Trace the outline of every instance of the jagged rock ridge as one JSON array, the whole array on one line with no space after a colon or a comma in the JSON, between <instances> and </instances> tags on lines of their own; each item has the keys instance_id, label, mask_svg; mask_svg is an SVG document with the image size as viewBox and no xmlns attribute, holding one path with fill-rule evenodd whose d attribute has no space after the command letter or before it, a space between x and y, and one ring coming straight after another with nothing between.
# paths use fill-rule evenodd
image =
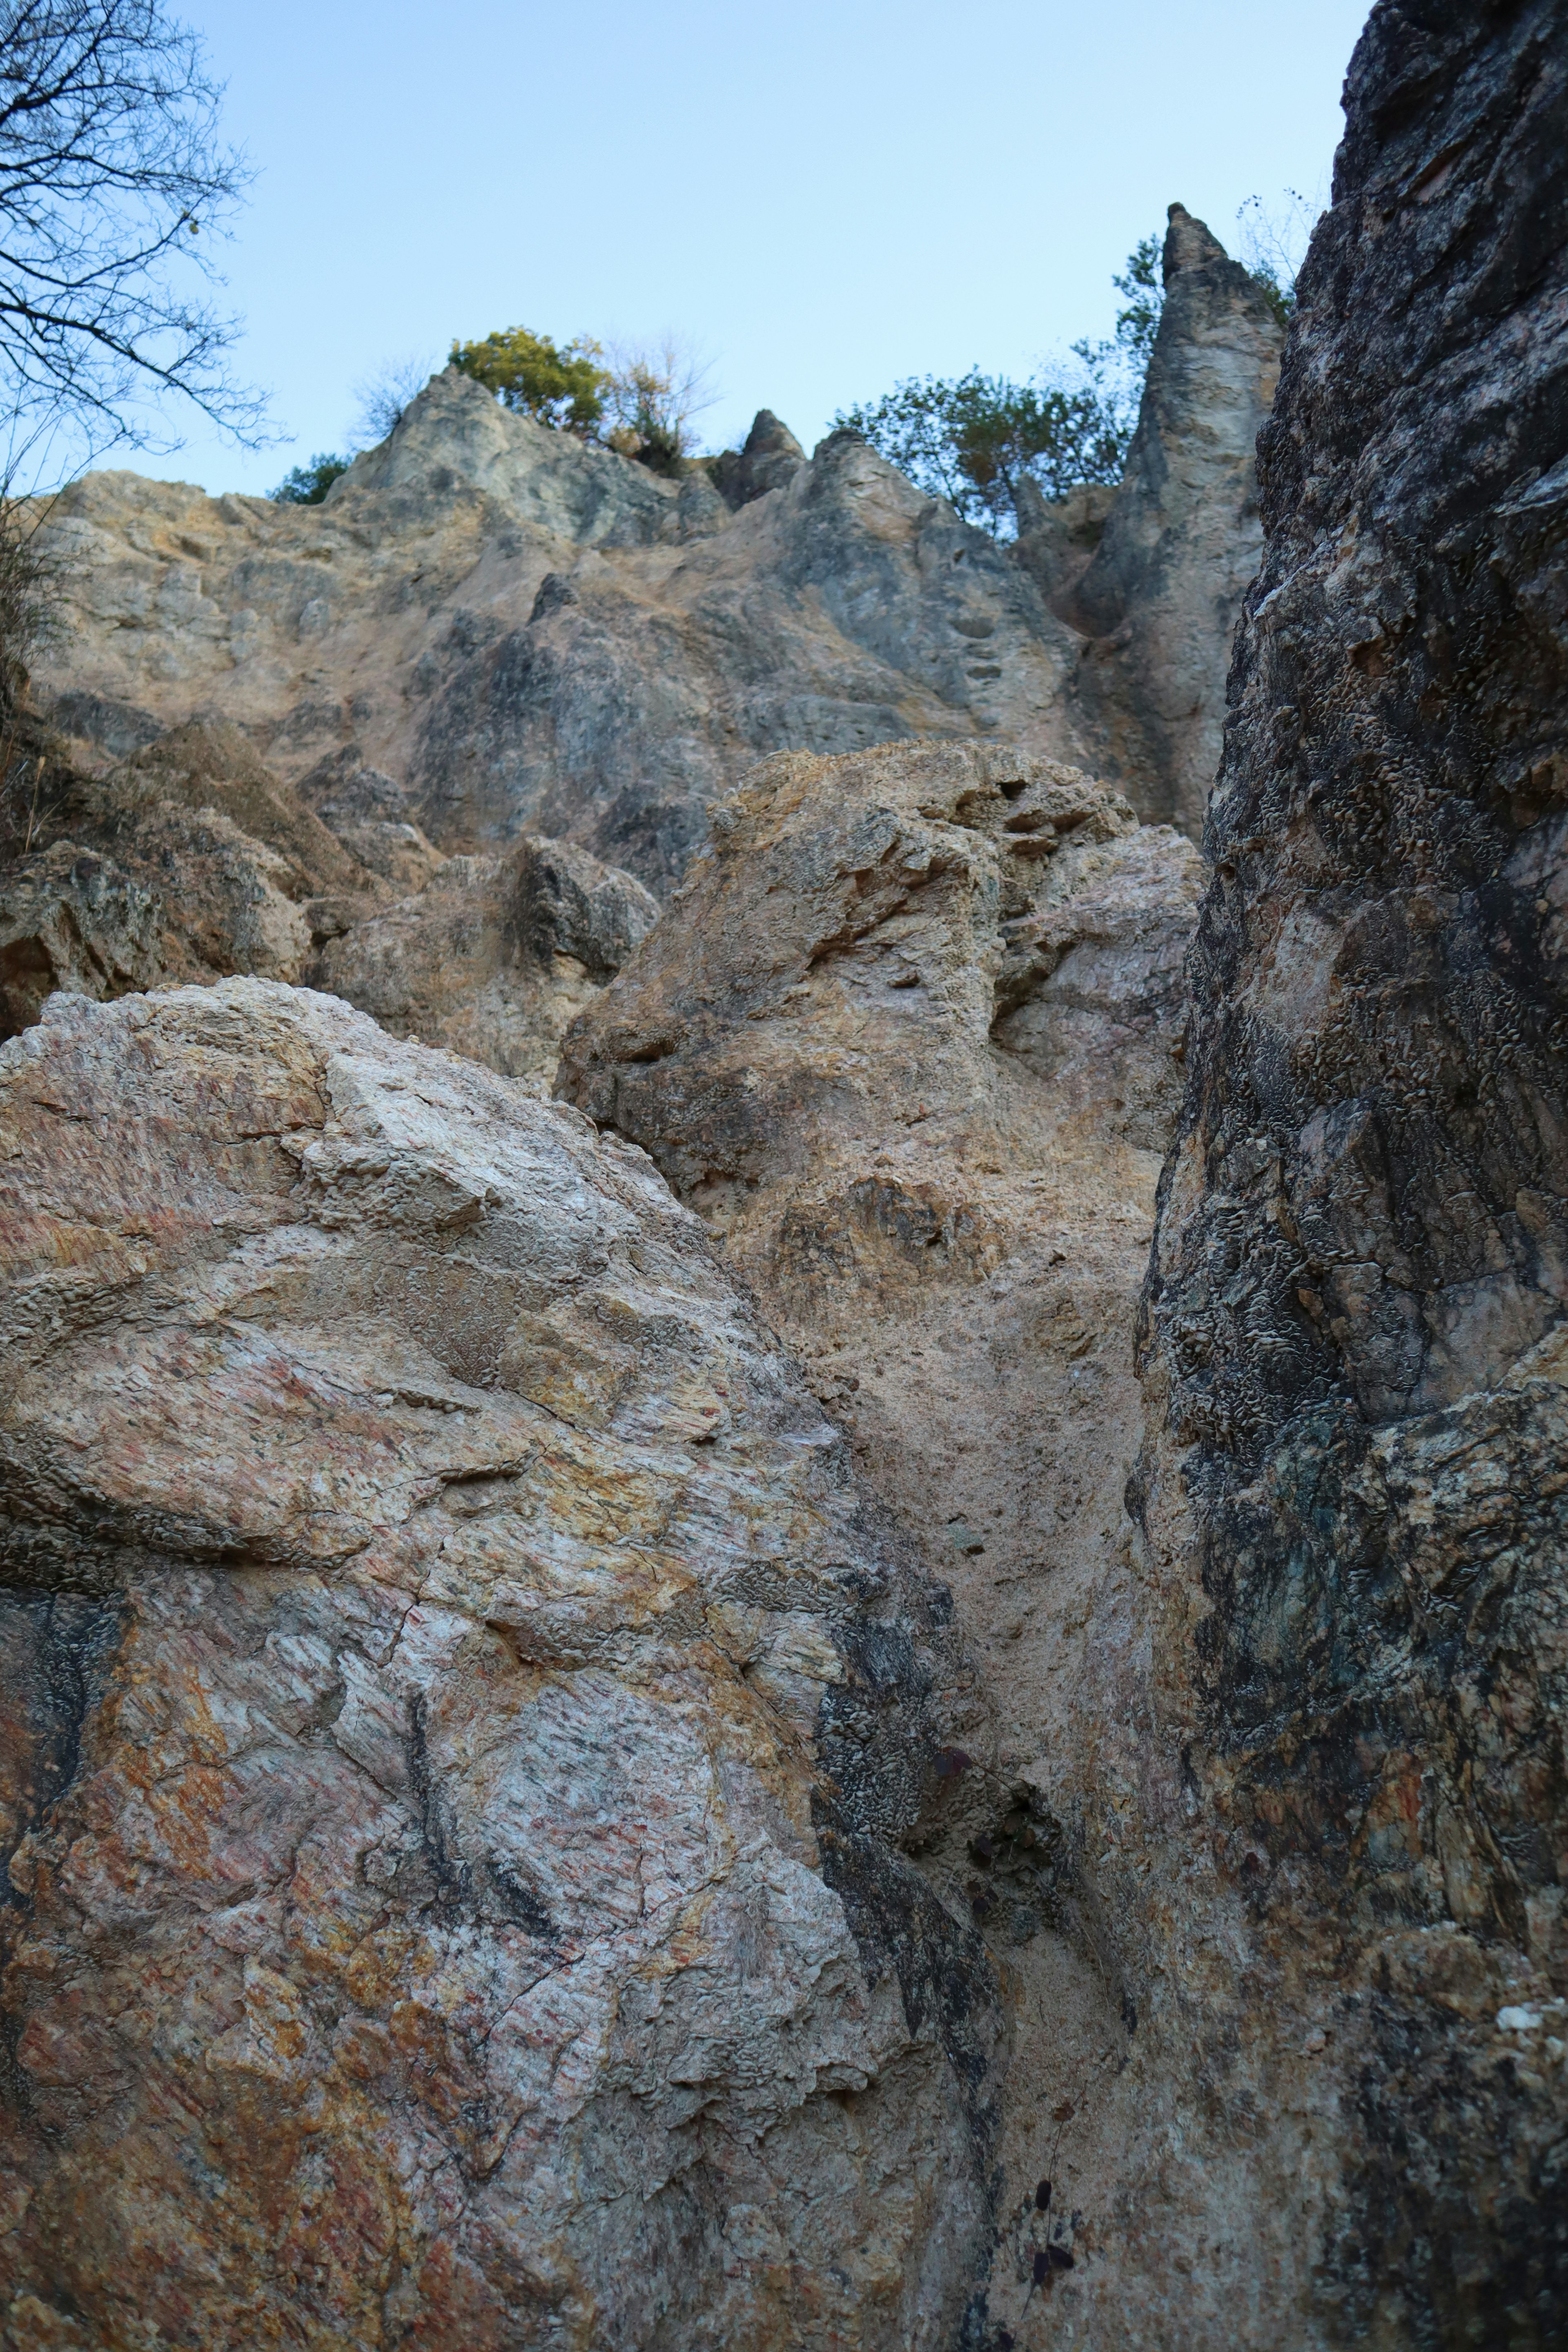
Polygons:
<instances>
[{"instance_id":1,"label":"jagged rock ridge","mask_svg":"<svg viewBox=\"0 0 1568 2352\"><path fill-rule=\"evenodd\" d=\"M1120 783L1141 813L1197 830L1214 764L1228 638L1258 547L1250 445L1270 394L1279 334L1247 274L1177 205L1166 247L1167 301L1122 490L1076 493L1055 509L1024 492L1016 546L1003 549L911 485L853 436L832 434L809 458L777 416L760 411L744 447L673 480L506 410L452 369L431 382L384 443L358 457L319 508L289 508L113 473L87 477L52 507L44 532L67 578L70 625L40 677L58 726L121 759L192 717L241 723L279 776L320 808L347 770L377 772L395 788L380 816L414 823L445 851L488 855L522 828L572 839L664 892L702 840L708 806L760 758L784 749L833 755L905 738L1016 741L1038 756L1080 759Z\"/></svg>"},{"instance_id":2,"label":"jagged rock ridge","mask_svg":"<svg viewBox=\"0 0 1568 2352\"><path fill-rule=\"evenodd\" d=\"M357 459L321 508L288 508L116 474L93 475L64 495L47 528L71 583L71 633L44 679L58 724L125 753L177 721L211 711L244 726L275 771L314 804L332 791L345 761L396 780L397 809L447 851L488 853L523 827L574 840L661 890L679 877L704 832L707 804L760 757L782 747L833 752L907 736L1017 738L1046 752L1069 749L1060 707L1074 640L1002 550L910 485L853 436L833 436L807 463L776 420L761 419L729 506L704 472L679 484L505 411L474 382L448 370L414 403L388 441Z\"/></svg>"}]
</instances>

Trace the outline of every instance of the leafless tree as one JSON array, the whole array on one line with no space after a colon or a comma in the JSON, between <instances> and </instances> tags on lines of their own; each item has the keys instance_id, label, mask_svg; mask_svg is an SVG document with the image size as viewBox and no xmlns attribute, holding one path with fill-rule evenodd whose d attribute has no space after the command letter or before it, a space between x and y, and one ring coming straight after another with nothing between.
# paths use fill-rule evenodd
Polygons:
<instances>
[{"instance_id":1,"label":"leafless tree","mask_svg":"<svg viewBox=\"0 0 1568 2352\"><path fill-rule=\"evenodd\" d=\"M614 446L662 471L674 470L694 446L693 420L713 404L710 363L680 337L668 332L654 345L615 342L607 348L605 403L610 426L605 436Z\"/></svg>"},{"instance_id":2,"label":"leafless tree","mask_svg":"<svg viewBox=\"0 0 1568 2352\"><path fill-rule=\"evenodd\" d=\"M217 139L218 87L207 78L197 37L167 15L162 0L0 0L0 390L11 410L13 469L18 431L32 438L68 424L97 452L117 442L157 446L156 407L169 394L180 395L248 445L261 437L262 400L233 381L228 358L238 327L205 296L219 280L209 253L248 180L242 157Z\"/></svg>"},{"instance_id":3,"label":"leafless tree","mask_svg":"<svg viewBox=\"0 0 1568 2352\"><path fill-rule=\"evenodd\" d=\"M390 360L353 387L361 414L350 433L350 447L356 450L372 446L387 437L400 421L404 413L442 364L426 357L413 356L399 360Z\"/></svg>"}]
</instances>

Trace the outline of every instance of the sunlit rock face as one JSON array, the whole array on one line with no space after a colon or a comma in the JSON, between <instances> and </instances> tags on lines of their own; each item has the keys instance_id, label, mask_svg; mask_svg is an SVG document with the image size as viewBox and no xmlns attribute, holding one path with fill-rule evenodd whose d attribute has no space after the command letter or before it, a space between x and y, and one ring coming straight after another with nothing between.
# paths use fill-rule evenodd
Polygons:
<instances>
[{"instance_id":1,"label":"sunlit rock face","mask_svg":"<svg viewBox=\"0 0 1568 2352\"><path fill-rule=\"evenodd\" d=\"M760 757L784 748L837 753L902 737L1022 740L1040 752L1068 754L1074 739L1061 702L1076 641L1006 551L919 490L853 435L834 434L807 462L782 425L764 415L721 492L705 470L668 482L627 459L510 414L471 380L447 370L415 401L388 441L357 459L320 507L290 507L111 472L87 477L52 508L46 536L66 570L68 626L37 681L61 728L121 758L187 718L213 713L242 725L280 778L319 805L353 764L392 779L399 797L382 815L416 823L445 851L488 853L524 828L569 838L663 893L683 871L705 831L707 806Z\"/></svg>"},{"instance_id":2,"label":"sunlit rock face","mask_svg":"<svg viewBox=\"0 0 1568 2352\"><path fill-rule=\"evenodd\" d=\"M469 1062L392 1040L342 1003L274 983L242 979L101 1005L62 995L0 1052L5 1344L0 1361L0 1836L5 1857L0 2305L14 2345L779 2346L945 2347L956 2340L989 2247L998 1979L978 1934L946 1909L903 1854L942 1813L946 1756L984 1734L946 1594L851 1467L846 1445L642 1153Z\"/></svg>"},{"instance_id":3,"label":"sunlit rock face","mask_svg":"<svg viewBox=\"0 0 1568 2352\"><path fill-rule=\"evenodd\" d=\"M566 1033L558 1087L568 1097L647 1150L700 1213L850 1439L865 1475L917 1533L953 1595L995 1714L995 1757L963 1780L923 1849L923 1867L987 1937L1010 1990L1012 2059L1001 2086L997 2229L981 2345L1076 2322L1087 2295L1110 2305L1172 2242L1172 2214L1157 2197L1133 2233L1121 2210L1141 2168L1140 2111L1154 2105L1141 2065L1142 1850L1136 1835L1147 1778L1150 1593L1124 1498L1142 1435L1132 1343L1162 1160L1183 1095L1184 965L1203 884L1197 852L1173 828L1139 825L1122 797L1081 772L1010 748L905 744L833 760L785 755L757 768L713 814L713 846L619 975ZM1202 1916L1176 1905L1167 1932L1192 1934Z\"/></svg>"}]
</instances>

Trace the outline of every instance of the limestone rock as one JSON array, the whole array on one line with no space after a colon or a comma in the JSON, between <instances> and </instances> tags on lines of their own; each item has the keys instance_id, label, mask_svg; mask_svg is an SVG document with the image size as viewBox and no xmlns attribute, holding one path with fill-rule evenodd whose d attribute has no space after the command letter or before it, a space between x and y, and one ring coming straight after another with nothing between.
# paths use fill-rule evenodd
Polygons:
<instances>
[{"instance_id":1,"label":"limestone rock","mask_svg":"<svg viewBox=\"0 0 1568 2352\"><path fill-rule=\"evenodd\" d=\"M712 464L711 475L727 504L735 509L771 490L784 487L807 459L803 447L778 417L765 408L758 412L741 452L724 451Z\"/></svg>"},{"instance_id":2,"label":"limestone rock","mask_svg":"<svg viewBox=\"0 0 1568 2352\"><path fill-rule=\"evenodd\" d=\"M1047 500L1037 484L1027 474L1020 478L1016 499L1017 530L1010 548L1014 560L1024 567L1053 609L1070 608L1070 593L1094 557L1120 493L1117 487L1099 484L1080 485L1058 500Z\"/></svg>"},{"instance_id":3,"label":"limestone rock","mask_svg":"<svg viewBox=\"0 0 1568 2352\"><path fill-rule=\"evenodd\" d=\"M321 807L310 779L373 772L395 781L398 796L364 822L414 824L445 853L496 854L522 829L570 839L661 891L679 877L705 832L707 807L763 755L786 747L834 753L905 737L1019 740L1037 752L1070 756L1075 739L1063 708L1076 643L1016 564L850 436L834 436L807 462L778 421L763 417L748 444L745 503L732 515L704 471L666 482L629 460L511 415L470 380L447 373L414 402L386 445L357 459L321 508L281 506L110 472L86 477L52 507L45 536L68 572L68 633L38 678L62 725L90 735L117 756L174 725L215 713L243 728L277 777Z\"/></svg>"},{"instance_id":4,"label":"limestone rock","mask_svg":"<svg viewBox=\"0 0 1568 2352\"><path fill-rule=\"evenodd\" d=\"M1196 839L1219 761L1226 677L1237 618L1261 550L1254 448L1277 382L1281 334L1259 286L1198 220L1173 205L1163 256L1165 299L1125 475L1090 561L1075 580L1064 571L1054 607L1089 637L1070 688L1073 717L1095 766L1133 793L1144 816L1177 823Z\"/></svg>"},{"instance_id":5,"label":"limestone rock","mask_svg":"<svg viewBox=\"0 0 1568 2352\"><path fill-rule=\"evenodd\" d=\"M368 1012L391 1034L461 1052L508 1076L552 1077L563 1034L658 919L658 905L635 879L563 845L527 837L506 857L446 859L422 891L363 919L323 946L309 975L311 982Z\"/></svg>"},{"instance_id":6,"label":"limestone rock","mask_svg":"<svg viewBox=\"0 0 1568 2352\"><path fill-rule=\"evenodd\" d=\"M846 1446L642 1154L472 1064L394 1041L341 1003L269 983L237 980L102 1006L60 997L0 1052L0 1185L5 1247L0 1426L0 1819L12 1900L3 1917L6 2097L0 2110L1 2305L15 2345L474 2345L943 2348L958 2340L985 2245L998 1997L985 1949L901 1853L941 1816L951 1742L982 1731L942 1591L849 1465Z\"/></svg>"},{"instance_id":7,"label":"limestone rock","mask_svg":"<svg viewBox=\"0 0 1568 2352\"><path fill-rule=\"evenodd\" d=\"M1276 2341L1543 2347L1563 2342L1568 2276L1562 2167L1565 2114L1563 1466L1568 1438L1568 1090L1564 1087L1568 503L1568 14L1558 0L1500 9L1382 2L1352 60L1331 208L1314 235L1274 415L1260 441L1265 555L1237 646L1225 761L1208 822L1215 875L1194 950L1191 1087L1163 1188L1147 1340L1152 1423L1143 1507L1164 1616L1154 1635L1174 1863L1150 1879L1151 1940L1178 1898L1208 1906L1208 1947L1166 1945L1152 2022L1172 2056L1246 2114L1258 2205L1290 2200L1300 2252L1264 2290Z\"/></svg>"},{"instance_id":8,"label":"limestone rock","mask_svg":"<svg viewBox=\"0 0 1568 2352\"><path fill-rule=\"evenodd\" d=\"M190 722L100 775L74 767L47 731L21 721L20 789L5 803L11 856L0 859L0 1028L5 1035L34 1022L54 990L110 999L132 990L242 973L310 982L369 1012L394 1034L460 1051L504 1074L549 1081L563 1033L658 918L657 901L632 877L565 844L527 836L504 856L443 858L419 829L382 813L399 800L391 779L342 758L322 763L296 789L281 783L232 724Z\"/></svg>"},{"instance_id":9,"label":"limestone rock","mask_svg":"<svg viewBox=\"0 0 1568 2352\"><path fill-rule=\"evenodd\" d=\"M1196 852L1173 829L1137 826L1122 799L1076 772L997 747L895 745L847 760L782 756L760 766L714 814L713 844L621 974L566 1034L559 1085L571 1099L648 1150L708 1225L851 1435L865 1473L914 1528L953 1591L997 1709L1002 1747L994 1773L971 1775L926 1867L973 1911L1014 1989L1013 2058L1005 2095L1001 2237L989 2320L1018 2329L1038 2247L1020 2217L1054 2158L1067 2215L1082 2206L1074 2277L1099 2280L1121 2256L1116 2202L1127 2172L1129 2028L1138 2021L1119 1931L1129 1910L1103 1859L1137 1784L1136 1710L1146 1685L1145 1623L1123 1498L1142 1428L1131 1344L1162 1153L1180 1101L1184 959L1201 887Z\"/></svg>"},{"instance_id":10,"label":"limestone rock","mask_svg":"<svg viewBox=\"0 0 1568 2352\"><path fill-rule=\"evenodd\" d=\"M78 848L74 843L58 840L47 850L24 857L0 877L0 1040L37 1021L45 1000L58 990L95 999L110 998L142 989L161 975L158 939L163 911L158 901L110 861Z\"/></svg>"}]
</instances>

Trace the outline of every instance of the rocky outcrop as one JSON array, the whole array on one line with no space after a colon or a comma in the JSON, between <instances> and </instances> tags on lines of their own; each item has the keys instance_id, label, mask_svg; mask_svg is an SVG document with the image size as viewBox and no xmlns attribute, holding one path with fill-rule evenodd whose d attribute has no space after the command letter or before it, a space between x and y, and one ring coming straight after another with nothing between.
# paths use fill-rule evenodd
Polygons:
<instances>
[{"instance_id":1,"label":"rocky outcrop","mask_svg":"<svg viewBox=\"0 0 1568 2352\"><path fill-rule=\"evenodd\" d=\"M956 1754L986 1754L947 1598L852 1469L845 1444L642 1154L469 1063L395 1042L341 1003L241 979L101 1006L62 997L0 1052L0 1183L5 1245L0 1440L0 1837L5 1858L0 2314L10 2345L326 2345L947 2347L958 2339L989 2237L997 1985L981 1937L941 1903L902 1850L939 1833Z\"/></svg>"},{"instance_id":2,"label":"rocky outcrop","mask_svg":"<svg viewBox=\"0 0 1568 2352\"><path fill-rule=\"evenodd\" d=\"M637 881L563 844L528 836L505 857L446 859L424 889L359 922L323 947L308 974L310 982L369 1013L389 1032L469 1055L507 1076L553 1078L562 1034L658 919L658 906Z\"/></svg>"},{"instance_id":3,"label":"rocky outcrop","mask_svg":"<svg viewBox=\"0 0 1568 2352\"><path fill-rule=\"evenodd\" d=\"M307 781L323 813L274 776L233 724L190 722L100 774L75 766L57 740L23 713L12 727L10 790L0 803L0 1037L29 1025L56 990L104 1000L156 986L241 974L308 981L369 1012L394 1034L458 1050L506 1075L550 1079L563 1033L658 918L658 905L634 878L567 845L527 836L503 857L444 859L420 830L384 813L399 797L391 779L343 759L323 762Z\"/></svg>"},{"instance_id":4,"label":"rocky outcrop","mask_svg":"<svg viewBox=\"0 0 1568 2352\"><path fill-rule=\"evenodd\" d=\"M836 753L897 738L1016 739L1043 752L1071 751L1062 700L1074 640L1002 550L915 488L852 435L832 436L808 462L779 421L763 413L723 493L701 468L679 482L507 412L478 384L450 370L415 401L387 442L357 459L321 508L294 508L105 472L76 485L52 508L45 536L68 573L68 630L39 679L63 725L121 756L179 722L213 712L244 728L276 774L310 797L367 770L396 784L378 820L416 824L444 851L492 855L522 829L571 839L662 891L679 877L705 831L707 806L763 755L785 747Z\"/></svg>"},{"instance_id":5,"label":"rocky outcrop","mask_svg":"<svg viewBox=\"0 0 1568 2352\"><path fill-rule=\"evenodd\" d=\"M1082 651L1068 695L1073 721L1098 772L1123 784L1145 817L1175 823L1197 838L1219 761L1226 678L1236 622L1261 548L1253 448L1269 410L1279 370L1281 331L1261 287L1181 205L1172 205L1163 257L1164 301L1124 478L1086 568L1058 567L1053 607L1092 641ZM1021 533L1020 553L1035 549L1037 577L1052 557L1036 525Z\"/></svg>"},{"instance_id":6,"label":"rocky outcrop","mask_svg":"<svg viewBox=\"0 0 1568 2352\"><path fill-rule=\"evenodd\" d=\"M1082 485L1058 499L1048 500L1030 476L1020 478L1015 499L1016 532L1011 545L1012 557L1028 572L1051 608L1060 610L1093 559L1119 496L1118 487L1101 484Z\"/></svg>"},{"instance_id":7,"label":"rocky outcrop","mask_svg":"<svg viewBox=\"0 0 1568 2352\"><path fill-rule=\"evenodd\" d=\"M784 488L806 460L805 449L777 416L765 408L758 412L741 451L726 451L714 459L708 470L728 505L734 509L773 489Z\"/></svg>"},{"instance_id":8,"label":"rocky outcrop","mask_svg":"<svg viewBox=\"0 0 1568 2352\"><path fill-rule=\"evenodd\" d=\"M559 1086L598 1120L643 1144L695 1207L851 1437L867 1476L925 1539L973 1640L998 1716L995 1767L971 1774L925 1865L995 1948L1012 1994L1013 2060L1004 2094L999 2237L981 2344L1044 2322L1036 2257L1068 2298L1119 2289L1130 2242L1119 2206L1138 2100L1129 2063L1140 2014L1109 1892L1146 1720L1146 1620L1122 1499L1142 1429L1131 1347L1160 1160L1180 1100L1184 957L1201 890L1197 854L1172 829L1139 827L1123 800L1076 772L999 748L900 745L835 761L787 755L762 765L714 812L712 845L621 974L566 1035ZM1035 2202L1042 2174L1057 2183L1051 2211Z\"/></svg>"},{"instance_id":9,"label":"rocky outcrop","mask_svg":"<svg viewBox=\"0 0 1568 2352\"><path fill-rule=\"evenodd\" d=\"M1226 752L1207 832L1215 874L1194 953L1190 1089L1163 1193L1145 1345L1153 1419L1142 1507L1165 1607L1161 1712L1176 1870L1152 1872L1150 1939L1184 1888L1209 1907L1207 1948L1171 1942L1151 2024L1244 2133L1258 2201L1293 2200L1303 2252L1263 2294L1281 2341L1429 2347L1562 2345L1568 2321L1565 2147L1563 1465L1568 1433L1568 1087L1565 1083L1568 723L1568 16L1558 0L1495 8L1381 0L1352 62L1331 209L1315 233L1274 416L1260 440L1265 555L1237 650Z\"/></svg>"}]
</instances>

